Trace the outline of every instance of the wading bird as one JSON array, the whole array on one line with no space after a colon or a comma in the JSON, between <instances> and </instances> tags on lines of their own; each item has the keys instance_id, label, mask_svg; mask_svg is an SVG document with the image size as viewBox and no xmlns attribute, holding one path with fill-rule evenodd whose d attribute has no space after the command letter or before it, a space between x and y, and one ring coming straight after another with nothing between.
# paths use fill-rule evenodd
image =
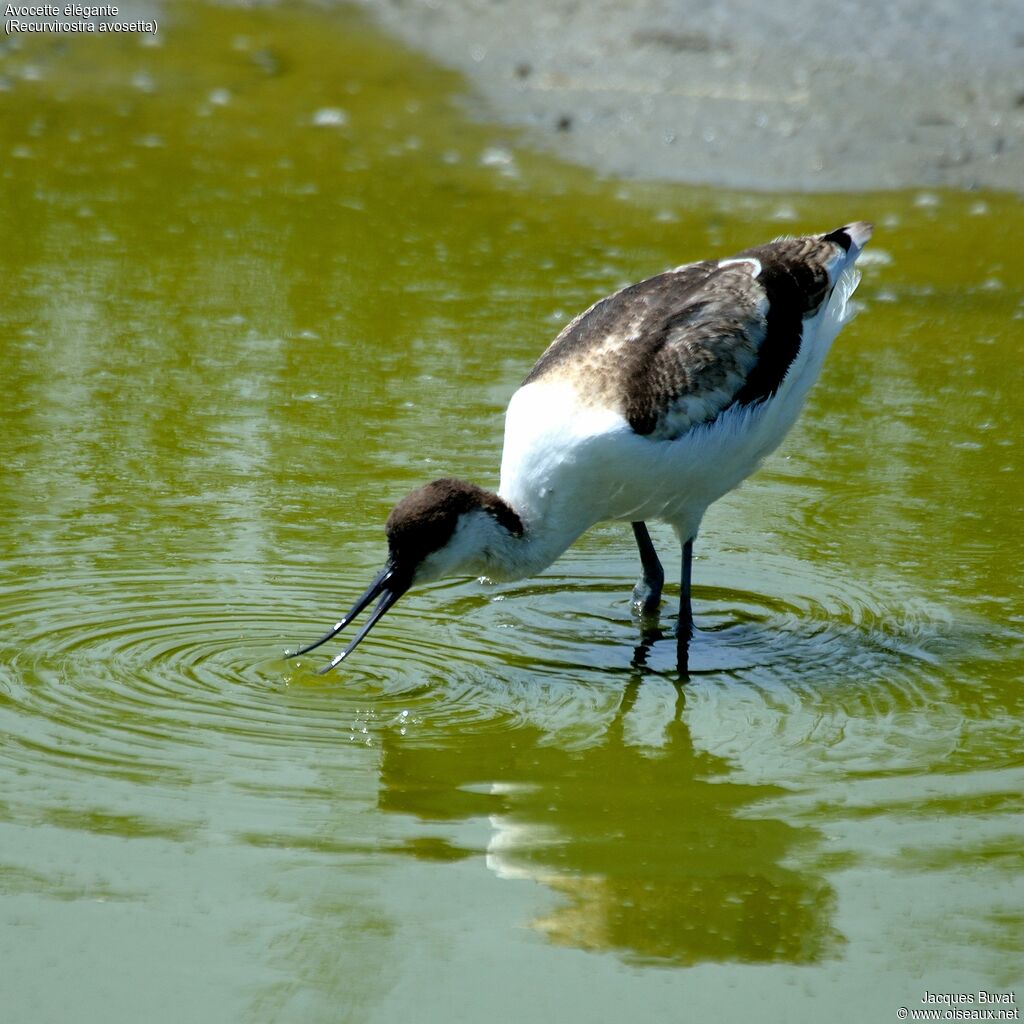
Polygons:
<instances>
[{"instance_id":1,"label":"wading bird","mask_svg":"<svg viewBox=\"0 0 1024 1024\"><path fill-rule=\"evenodd\" d=\"M678 666L685 673L692 634L691 573L693 543L707 507L751 474L791 428L838 331L851 315L849 300L860 278L854 264L873 229L862 221L823 234L777 240L724 259L689 263L625 288L601 300L570 322L542 355L508 405L498 493L458 479L440 478L413 491L396 505L385 522L389 553L385 566L350 610L325 636L291 655L306 654L344 630L375 598L379 601L359 633L322 671L338 666L410 587L446 577L487 577L502 582L530 577L551 565L585 530L605 519L631 522L643 572L633 591L633 607L641 617L657 614L665 575L645 523L657 519L672 525L682 545L681 593L676 636Z\"/></svg>"}]
</instances>

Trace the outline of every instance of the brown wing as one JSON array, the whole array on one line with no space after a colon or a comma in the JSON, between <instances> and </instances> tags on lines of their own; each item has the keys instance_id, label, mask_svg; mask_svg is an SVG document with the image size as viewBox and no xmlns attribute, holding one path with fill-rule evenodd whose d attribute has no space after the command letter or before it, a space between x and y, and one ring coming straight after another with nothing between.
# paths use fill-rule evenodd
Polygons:
<instances>
[{"instance_id":1,"label":"brown wing","mask_svg":"<svg viewBox=\"0 0 1024 1024\"><path fill-rule=\"evenodd\" d=\"M816 312L832 290L835 271L850 244L842 229L829 235L782 240L747 250L730 259L691 264L632 285L595 304L566 327L538 361L524 383L567 376L591 402L619 409L637 433L665 439L677 437L697 424L709 422L733 404L748 404L770 396L780 385L799 348L804 318Z\"/></svg>"}]
</instances>

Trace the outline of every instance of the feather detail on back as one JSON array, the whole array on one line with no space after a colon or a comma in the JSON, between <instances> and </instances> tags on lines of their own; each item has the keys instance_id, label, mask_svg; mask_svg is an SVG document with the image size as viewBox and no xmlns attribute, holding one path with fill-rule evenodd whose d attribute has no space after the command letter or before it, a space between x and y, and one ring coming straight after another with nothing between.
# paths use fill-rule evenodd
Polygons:
<instances>
[{"instance_id":1,"label":"feather detail on back","mask_svg":"<svg viewBox=\"0 0 1024 1024\"><path fill-rule=\"evenodd\" d=\"M536 364L524 383L560 379L572 384L587 404L611 408L623 415L635 433L655 439L673 440L698 425L711 422L731 406L752 404L775 394L800 350L804 321L816 315L829 297L845 266L855 258L871 229L855 223L828 234L780 240L742 252L733 258L685 265L626 288L602 300L567 325Z\"/></svg>"}]
</instances>

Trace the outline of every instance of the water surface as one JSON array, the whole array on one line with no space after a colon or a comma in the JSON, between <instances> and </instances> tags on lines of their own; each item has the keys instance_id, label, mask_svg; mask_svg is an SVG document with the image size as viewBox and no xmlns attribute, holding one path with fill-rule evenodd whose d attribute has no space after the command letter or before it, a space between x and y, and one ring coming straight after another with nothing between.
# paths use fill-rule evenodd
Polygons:
<instances>
[{"instance_id":1,"label":"water surface","mask_svg":"<svg viewBox=\"0 0 1024 1024\"><path fill-rule=\"evenodd\" d=\"M629 1016L731 1020L885 1020L931 991L1024 990L1022 675L1020 566L1024 208L1016 197L919 193L832 197L756 196L609 182L529 154L509 132L466 117L461 82L381 38L348 12L302 7L248 10L182 3L154 39L8 41L0 59L1 350L5 388L0 410L0 876L4 1005L20 1020L617 1020ZM679 687L670 628L677 590L667 593L664 639L642 637L628 610L637 561L628 528L598 527L537 580L495 587L453 581L407 596L340 673L318 678L321 654L288 663L284 648L318 635L369 581L384 555L382 520L408 488L445 473L496 485L504 404L545 344L570 317L610 289L681 262L862 217L876 222L855 321L839 339L799 426L754 479L711 509L696 551L694 676ZM654 530L671 578L678 557L670 530Z\"/></svg>"}]
</instances>

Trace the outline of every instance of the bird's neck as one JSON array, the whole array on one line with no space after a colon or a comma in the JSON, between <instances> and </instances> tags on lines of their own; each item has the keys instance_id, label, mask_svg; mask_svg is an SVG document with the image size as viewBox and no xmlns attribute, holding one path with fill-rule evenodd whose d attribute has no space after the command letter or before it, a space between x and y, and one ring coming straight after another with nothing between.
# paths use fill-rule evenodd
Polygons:
<instances>
[{"instance_id":1,"label":"bird's neck","mask_svg":"<svg viewBox=\"0 0 1024 1024\"><path fill-rule=\"evenodd\" d=\"M559 557L590 523L559 514L543 514L545 510L529 503L517 506L505 498L469 483L449 481L461 497L470 499L468 507L458 513L454 529L445 542L424 556L416 567L414 583L428 583L446 577L485 576L496 581L512 581L536 575ZM424 517L428 527L444 517L435 515L433 520L428 516ZM389 544L395 539L389 533Z\"/></svg>"},{"instance_id":2,"label":"bird's neck","mask_svg":"<svg viewBox=\"0 0 1024 1024\"><path fill-rule=\"evenodd\" d=\"M483 574L496 581L512 581L536 575L554 562L592 523L582 510L571 511L554 509L541 503L515 502L497 493L493 499L508 513L496 519L491 538L484 546L487 567Z\"/></svg>"}]
</instances>

